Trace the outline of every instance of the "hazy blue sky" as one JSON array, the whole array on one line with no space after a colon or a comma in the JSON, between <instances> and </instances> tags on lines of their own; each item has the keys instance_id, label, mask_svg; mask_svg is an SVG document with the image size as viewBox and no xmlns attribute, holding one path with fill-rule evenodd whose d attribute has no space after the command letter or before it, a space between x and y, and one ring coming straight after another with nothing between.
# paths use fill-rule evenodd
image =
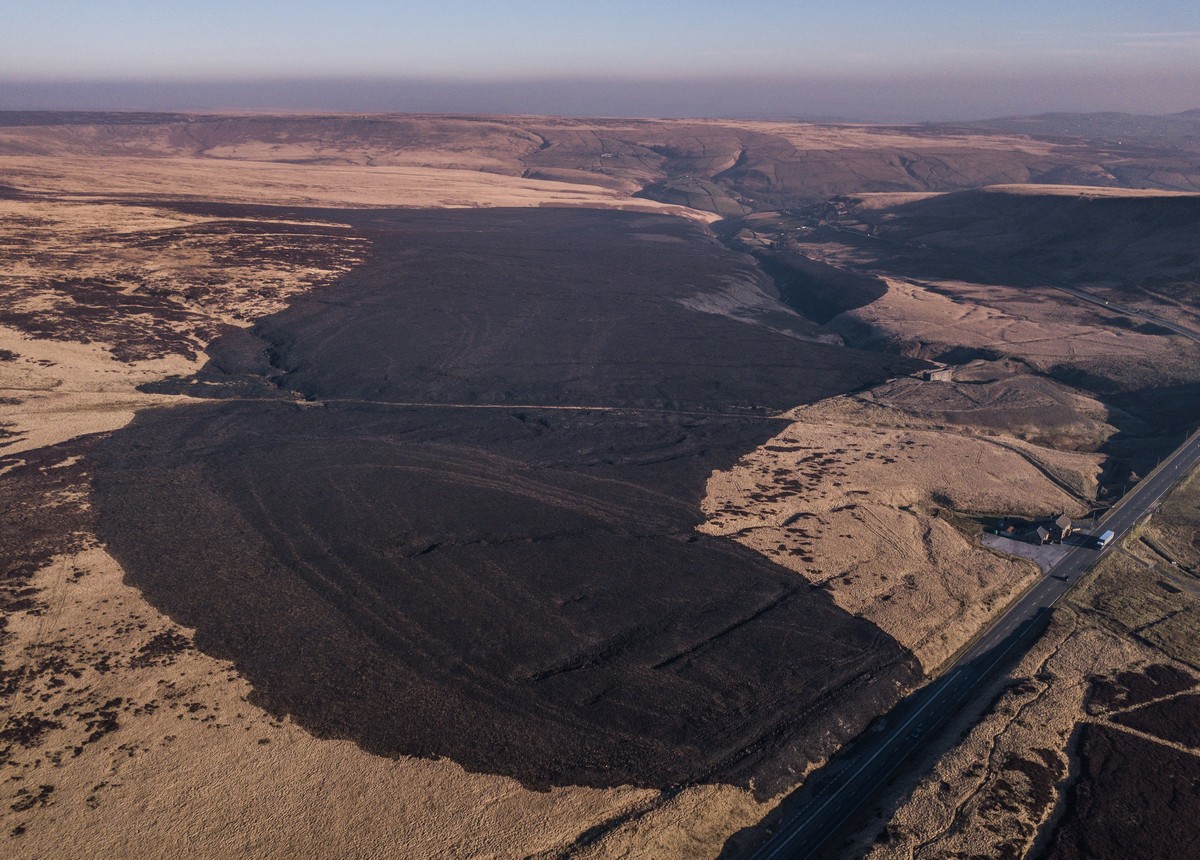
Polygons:
<instances>
[{"instance_id":1,"label":"hazy blue sky","mask_svg":"<svg viewBox=\"0 0 1200 860\"><path fill-rule=\"evenodd\" d=\"M432 109L419 101L450 99L447 109L544 110L571 95L563 81L579 81L580 111L638 113L661 103L658 113L787 112L932 114L942 105L980 117L1001 108L1180 110L1200 106L1200 0L977 0L825 0L746 0L742 2L626 0L584 3L567 0L412 0L405 2L370 0L210 0L203 2L128 0L0 0L0 107L85 107L240 107L337 108L343 95L350 109ZM771 81L772 97L747 84L750 80ZM666 88L657 102L645 88L656 81ZM668 110L676 99L686 100L693 109ZM874 93L877 107L860 101Z\"/></svg>"}]
</instances>

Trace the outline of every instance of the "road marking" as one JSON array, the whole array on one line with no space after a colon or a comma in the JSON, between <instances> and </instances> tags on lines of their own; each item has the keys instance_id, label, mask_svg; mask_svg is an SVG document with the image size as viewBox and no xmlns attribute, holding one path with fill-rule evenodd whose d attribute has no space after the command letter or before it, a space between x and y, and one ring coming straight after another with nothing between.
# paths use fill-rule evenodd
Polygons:
<instances>
[{"instance_id":1,"label":"road marking","mask_svg":"<svg viewBox=\"0 0 1200 860\"><path fill-rule=\"evenodd\" d=\"M923 705L894 733L892 738L887 741L859 767L851 777L819 807L807 816L806 820L801 824L796 825L789 836L769 854L763 856L762 860L771 860L799 836L813 818L818 816L837 796L848 787L849 783L861 773L864 768L903 735L903 731L918 716L941 697L954 683L950 680L963 670L961 666L945 677L945 687ZM987 678L991 671L1015 646L1020 639L1014 639L988 666L977 675L975 683L970 684L963 693L970 692L981 682ZM857 807L847 812L837 823L826 831L826 836L835 832L858 810ZM868 798L890 777L893 771L889 770L867 793ZM824 843L822 839L806 854L800 860L811 855L814 850ZM900 756L901 760L912 754L911 750ZM757 852L750 860L758 858Z\"/></svg>"},{"instance_id":2,"label":"road marking","mask_svg":"<svg viewBox=\"0 0 1200 860\"><path fill-rule=\"evenodd\" d=\"M956 669L942 680L943 686L934 696L924 703L903 723L893 731L891 737L884 740L876 751L857 767L853 774L842 782L841 786L816 809L809 813L803 825L797 826L792 834L769 854L764 856L764 860L777 856L780 850L788 846L799 834L811 819L819 815L854 779L896 740L900 739L907 727L944 694L952 685L952 679L961 671L961 667Z\"/></svg>"}]
</instances>

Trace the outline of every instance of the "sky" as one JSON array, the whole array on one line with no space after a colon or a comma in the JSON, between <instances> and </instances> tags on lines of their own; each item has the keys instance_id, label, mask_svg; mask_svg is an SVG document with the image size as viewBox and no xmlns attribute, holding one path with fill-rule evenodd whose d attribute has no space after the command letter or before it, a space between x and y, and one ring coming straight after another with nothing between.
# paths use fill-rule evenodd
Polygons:
<instances>
[{"instance_id":1,"label":"sky","mask_svg":"<svg viewBox=\"0 0 1200 860\"><path fill-rule=\"evenodd\" d=\"M960 119L1048 110L1119 110L1155 113L1200 108L1200 3L1195 0L975 0L741 0L639 0L582 3L575 0L338 0L207 0L203 2L128 0L0 0L0 108L426 110L689 116L825 115L852 118Z\"/></svg>"}]
</instances>

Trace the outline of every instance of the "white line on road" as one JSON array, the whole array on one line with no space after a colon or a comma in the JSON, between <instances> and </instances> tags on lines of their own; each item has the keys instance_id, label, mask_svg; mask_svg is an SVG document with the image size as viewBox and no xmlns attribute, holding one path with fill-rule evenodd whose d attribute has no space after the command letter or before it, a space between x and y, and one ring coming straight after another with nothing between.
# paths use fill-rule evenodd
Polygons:
<instances>
[{"instance_id":1,"label":"white line on road","mask_svg":"<svg viewBox=\"0 0 1200 860\"><path fill-rule=\"evenodd\" d=\"M829 804L882 753L888 749L896 740L902 738L904 731L952 686L954 676L960 672L962 668L957 668L943 680L943 687L934 696L919 707L908 719L892 732L892 736L883 742L877 750L856 768L849 778L815 810L810 813L803 824L796 827L792 834L769 854L764 856L764 860L770 860L778 855L780 850L788 846L811 820L820 815Z\"/></svg>"}]
</instances>

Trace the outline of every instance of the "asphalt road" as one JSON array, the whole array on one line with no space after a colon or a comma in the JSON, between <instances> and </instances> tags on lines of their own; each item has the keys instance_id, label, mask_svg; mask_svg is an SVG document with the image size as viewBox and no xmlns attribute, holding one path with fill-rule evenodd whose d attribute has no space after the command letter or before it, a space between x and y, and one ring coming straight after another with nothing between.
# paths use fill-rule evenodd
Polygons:
<instances>
[{"instance_id":1,"label":"asphalt road","mask_svg":"<svg viewBox=\"0 0 1200 860\"><path fill-rule=\"evenodd\" d=\"M1082 300L1110 311L1133 317L1141 318L1167 329L1176 334L1200 343L1200 334L1190 329L1172 322L1157 315L1130 307L1122 304L1101 299L1083 290L1058 284L1045 284L1052 288L1071 295Z\"/></svg>"},{"instance_id":2,"label":"asphalt road","mask_svg":"<svg viewBox=\"0 0 1200 860\"><path fill-rule=\"evenodd\" d=\"M752 855L752 860L805 860L815 855L846 821L859 811L903 763L917 753L931 735L1035 641L1052 608L1101 557L1092 540L1082 540L1005 611L938 678L897 705L875 728L844 749L831 764L785 802L786 815L771 838ZM1169 489L1200 461L1200 431L1192 436L1156 469L1121 499L1092 529L1095 535L1111 529L1119 540L1140 519L1153 510Z\"/></svg>"}]
</instances>

